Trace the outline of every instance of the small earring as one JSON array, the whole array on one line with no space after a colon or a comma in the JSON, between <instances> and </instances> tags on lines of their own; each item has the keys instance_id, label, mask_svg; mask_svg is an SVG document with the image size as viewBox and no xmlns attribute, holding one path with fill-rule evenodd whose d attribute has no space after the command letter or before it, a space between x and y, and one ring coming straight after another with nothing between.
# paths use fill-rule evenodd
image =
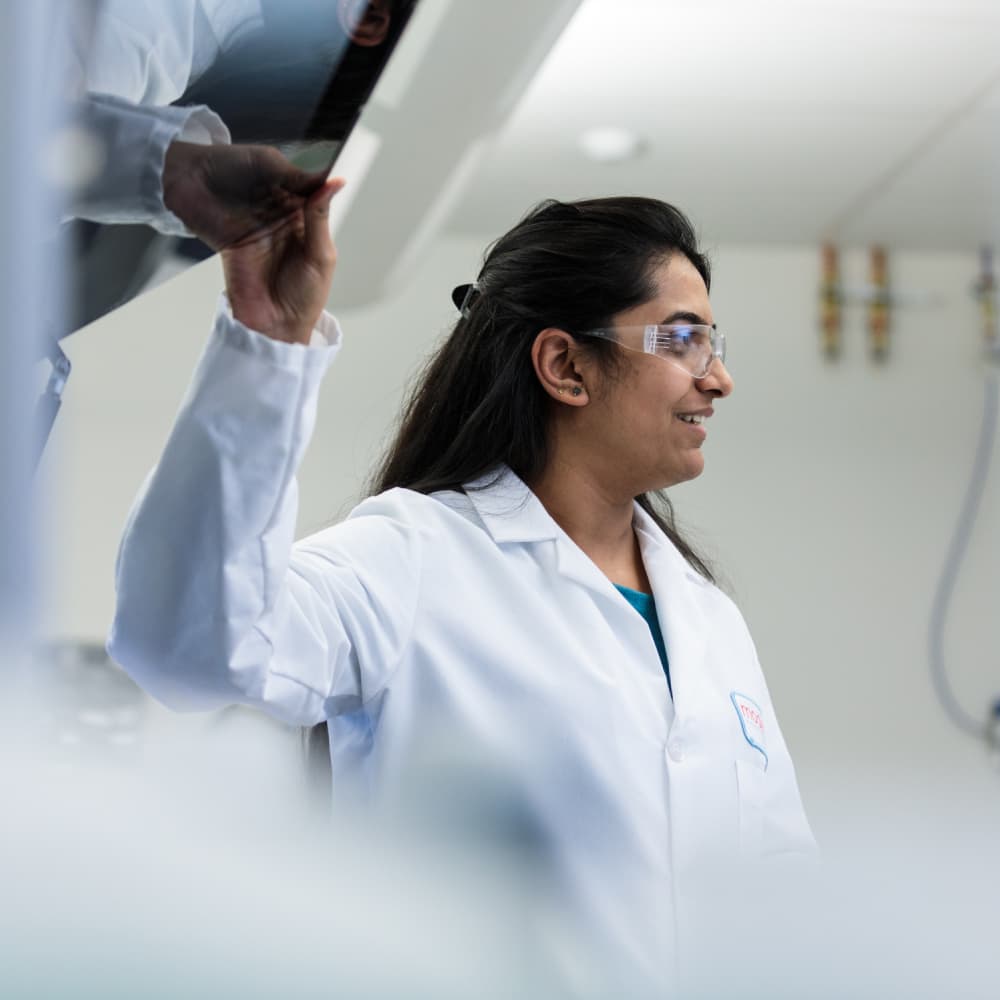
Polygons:
<instances>
[{"instance_id":1,"label":"small earring","mask_svg":"<svg viewBox=\"0 0 1000 1000\"><path fill-rule=\"evenodd\" d=\"M583 389L579 386L574 386L572 390L572 394L575 398L579 396L583 393Z\"/></svg>"},{"instance_id":2,"label":"small earring","mask_svg":"<svg viewBox=\"0 0 1000 1000\"><path fill-rule=\"evenodd\" d=\"M564 387L560 387L558 390L558 394L560 395L564 395L566 391Z\"/></svg>"}]
</instances>

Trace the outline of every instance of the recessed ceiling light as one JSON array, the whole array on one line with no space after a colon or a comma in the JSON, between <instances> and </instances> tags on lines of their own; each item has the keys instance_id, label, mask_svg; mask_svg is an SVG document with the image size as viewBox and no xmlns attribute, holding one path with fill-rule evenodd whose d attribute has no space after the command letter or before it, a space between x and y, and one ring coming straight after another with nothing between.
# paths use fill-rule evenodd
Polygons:
<instances>
[{"instance_id":1,"label":"recessed ceiling light","mask_svg":"<svg viewBox=\"0 0 1000 1000\"><path fill-rule=\"evenodd\" d=\"M637 157L645 149L642 137L628 129L617 127L596 127L588 130L581 134L579 141L580 146L586 155L595 161L609 163L620 162Z\"/></svg>"}]
</instances>

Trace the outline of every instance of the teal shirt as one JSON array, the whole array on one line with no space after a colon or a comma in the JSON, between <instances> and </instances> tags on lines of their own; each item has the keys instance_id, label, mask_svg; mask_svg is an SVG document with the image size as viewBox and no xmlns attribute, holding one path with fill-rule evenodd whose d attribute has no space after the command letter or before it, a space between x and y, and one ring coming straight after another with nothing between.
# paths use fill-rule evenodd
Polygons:
<instances>
[{"instance_id":1,"label":"teal shirt","mask_svg":"<svg viewBox=\"0 0 1000 1000\"><path fill-rule=\"evenodd\" d=\"M669 690L672 698L672 689L667 654L653 596L616 584L616 588L644 619L649 627L666 676Z\"/></svg>"}]
</instances>

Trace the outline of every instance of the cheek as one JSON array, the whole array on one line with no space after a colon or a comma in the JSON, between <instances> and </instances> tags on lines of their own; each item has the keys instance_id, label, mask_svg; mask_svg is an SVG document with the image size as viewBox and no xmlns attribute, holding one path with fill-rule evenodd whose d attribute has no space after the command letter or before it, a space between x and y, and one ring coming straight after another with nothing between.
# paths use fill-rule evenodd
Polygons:
<instances>
[{"instance_id":1,"label":"cheek","mask_svg":"<svg viewBox=\"0 0 1000 1000\"><path fill-rule=\"evenodd\" d=\"M606 407L608 419L618 435L623 435L635 444L635 435L640 435L654 451L663 444L663 436L679 425L674 412L697 407L698 401L688 406L683 402L693 386L690 377L657 359L649 359L649 364L625 373L601 402Z\"/></svg>"},{"instance_id":2,"label":"cheek","mask_svg":"<svg viewBox=\"0 0 1000 1000\"><path fill-rule=\"evenodd\" d=\"M675 413L696 407L699 404L686 405L685 400L691 388L691 380L682 373L673 370L663 366L667 370L654 373L657 377L648 379L637 397L645 400L645 409L657 422L670 424L675 420Z\"/></svg>"}]
</instances>

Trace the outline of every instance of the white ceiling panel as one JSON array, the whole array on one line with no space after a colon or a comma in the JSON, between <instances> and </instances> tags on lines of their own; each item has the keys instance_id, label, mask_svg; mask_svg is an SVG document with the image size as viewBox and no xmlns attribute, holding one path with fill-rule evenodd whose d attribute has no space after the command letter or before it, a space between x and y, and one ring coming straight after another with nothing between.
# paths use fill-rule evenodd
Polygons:
<instances>
[{"instance_id":1,"label":"white ceiling panel","mask_svg":"<svg viewBox=\"0 0 1000 1000\"><path fill-rule=\"evenodd\" d=\"M986 243L1000 244L1000 108L1000 104L965 117L955 128L860 211L843 228L842 239L844 243L861 244L879 242L898 247L918 246L962 250Z\"/></svg>"},{"instance_id":2,"label":"white ceiling panel","mask_svg":"<svg viewBox=\"0 0 1000 1000\"><path fill-rule=\"evenodd\" d=\"M738 110L714 104L709 115L689 107L672 116L664 114L657 127L647 129L647 153L626 164L603 164L585 160L576 144L576 128L549 139L544 154L535 147L527 156L516 135L506 134L488 155L455 214L454 225L470 233L504 229L533 202L549 196L576 197L641 192L675 202L697 220L705 237L722 241L797 241L809 239L863 188L873 173L886 170L908 150L913 135L932 126L932 117L832 111L820 119L804 109L788 109L777 119L766 105L742 106Z\"/></svg>"},{"instance_id":3,"label":"white ceiling panel","mask_svg":"<svg viewBox=\"0 0 1000 1000\"><path fill-rule=\"evenodd\" d=\"M848 209L839 237L866 241L879 229L887 242L910 246L968 246L981 240L974 220L983 213L985 121L977 112L1000 100L1000 2L907 0L765 0L751 4L736 0L585 0L484 160L450 219L453 230L498 234L538 199L634 192L666 197L693 215L706 237L717 242L800 242L821 239ZM638 159L614 166L587 161L577 146L581 132L593 126L621 126L641 134L646 148ZM947 222L913 210L928 199L957 206Z\"/></svg>"},{"instance_id":4,"label":"white ceiling panel","mask_svg":"<svg viewBox=\"0 0 1000 1000\"><path fill-rule=\"evenodd\" d=\"M834 6L788 5L763 2L676 7L671 1L655 4L590 0L584 3L528 92L514 123L558 113L567 100L584 100L602 114L629 100L642 102L644 97L677 101L722 98L811 106L840 105L902 109L944 110L982 84L996 62L1000 10L976 25L957 15L922 16L840 10Z\"/></svg>"},{"instance_id":5,"label":"white ceiling panel","mask_svg":"<svg viewBox=\"0 0 1000 1000\"><path fill-rule=\"evenodd\" d=\"M762 0L767 10L780 10L794 13L825 13L839 15L852 15L872 13L895 15L950 18L955 16L966 17L997 18L996 0ZM739 8L745 5L745 0L630 0L620 5L631 11L662 11L666 8L677 9Z\"/></svg>"}]
</instances>

